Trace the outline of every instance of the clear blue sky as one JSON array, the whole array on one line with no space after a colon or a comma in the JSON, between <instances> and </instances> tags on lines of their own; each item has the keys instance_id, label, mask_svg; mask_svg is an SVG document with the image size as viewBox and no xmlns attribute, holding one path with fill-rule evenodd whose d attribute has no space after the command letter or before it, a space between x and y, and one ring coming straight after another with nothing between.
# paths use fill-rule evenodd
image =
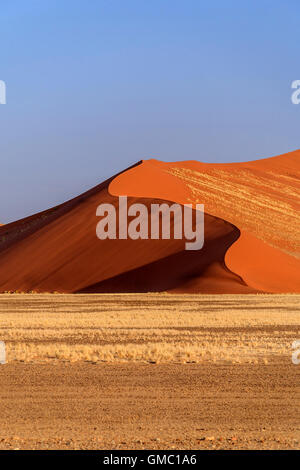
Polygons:
<instances>
[{"instance_id":1,"label":"clear blue sky","mask_svg":"<svg viewBox=\"0 0 300 470\"><path fill-rule=\"evenodd\" d=\"M0 78L7 84L7 105L0 105L0 155L1 161L0 184L0 221L7 222L47 208L78 194L142 158L156 158L167 161L194 159L211 162L250 160L292 151L300 147L300 107L291 103L291 82L300 78L299 57L300 4L299 0L96 0L2 0L0 14Z\"/></svg>"}]
</instances>

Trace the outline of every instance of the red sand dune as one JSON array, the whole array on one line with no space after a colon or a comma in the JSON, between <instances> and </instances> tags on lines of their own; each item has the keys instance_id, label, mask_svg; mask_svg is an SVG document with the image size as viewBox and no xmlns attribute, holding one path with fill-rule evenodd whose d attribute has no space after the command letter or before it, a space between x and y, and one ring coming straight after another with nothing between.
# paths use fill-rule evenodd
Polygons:
<instances>
[{"instance_id":1,"label":"red sand dune","mask_svg":"<svg viewBox=\"0 0 300 470\"><path fill-rule=\"evenodd\" d=\"M154 160L144 161L77 197L61 205L19 221L0 227L0 291L75 292L136 292L159 291L221 293L274 292L300 292L299 228L300 174L300 150L283 156L245 163L209 164L193 161L166 163ZM203 249L198 251L185 251L184 240L99 240L96 236L96 209L101 202L109 202L117 206L119 194L129 196L128 203L141 202L150 207L151 202L172 201L180 203L205 203L205 241Z\"/></svg>"}]
</instances>

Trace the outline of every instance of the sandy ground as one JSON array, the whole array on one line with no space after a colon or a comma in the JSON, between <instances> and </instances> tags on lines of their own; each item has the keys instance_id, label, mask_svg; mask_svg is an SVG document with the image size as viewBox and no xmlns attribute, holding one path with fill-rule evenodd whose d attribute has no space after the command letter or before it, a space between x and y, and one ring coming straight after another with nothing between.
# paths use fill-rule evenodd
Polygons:
<instances>
[{"instance_id":1,"label":"sandy ground","mask_svg":"<svg viewBox=\"0 0 300 470\"><path fill-rule=\"evenodd\" d=\"M106 364L96 365L80 363L54 365L8 364L0 368L1 390L0 424L1 428L0 449L220 449L300 449L299 372L296 366L289 364L257 365L233 365L163 364L159 365L127 364Z\"/></svg>"},{"instance_id":2,"label":"sandy ground","mask_svg":"<svg viewBox=\"0 0 300 470\"><path fill-rule=\"evenodd\" d=\"M0 449L249 449L300 449L300 367L291 363L292 342L300 338L299 315L299 295L253 295L205 296L150 294L142 295L0 295L0 339L6 342L8 363L0 366Z\"/></svg>"}]
</instances>

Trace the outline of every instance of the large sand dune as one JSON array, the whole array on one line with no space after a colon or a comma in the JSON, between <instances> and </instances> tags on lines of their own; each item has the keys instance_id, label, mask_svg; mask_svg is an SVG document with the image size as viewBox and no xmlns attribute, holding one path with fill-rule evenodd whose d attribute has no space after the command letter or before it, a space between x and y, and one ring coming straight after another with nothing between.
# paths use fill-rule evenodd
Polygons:
<instances>
[{"instance_id":1,"label":"large sand dune","mask_svg":"<svg viewBox=\"0 0 300 470\"><path fill-rule=\"evenodd\" d=\"M193 161L166 163L155 160L144 161L77 197L61 205L19 221L0 227L0 291L75 292L138 292L157 291L223 293L279 292L300 292L300 243L299 239L300 215L299 209L300 193L300 151L289 154L253 162L224 164L209 164ZM96 236L96 209L101 202L109 202L117 206L119 195L128 195L128 203L141 202L149 207L152 202L173 201L181 204L188 203L205 205L205 241L203 249L198 251L184 251L184 240L99 240Z\"/></svg>"}]
</instances>

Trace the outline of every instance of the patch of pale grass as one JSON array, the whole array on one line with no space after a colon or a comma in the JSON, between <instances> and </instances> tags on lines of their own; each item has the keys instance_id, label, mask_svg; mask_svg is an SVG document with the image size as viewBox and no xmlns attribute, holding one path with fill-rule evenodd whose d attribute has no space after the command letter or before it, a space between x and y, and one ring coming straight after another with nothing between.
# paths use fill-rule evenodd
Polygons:
<instances>
[{"instance_id":1,"label":"patch of pale grass","mask_svg":"<svg viewBox=\"0 0 300 470\"><path fill-rule=\"evenodd\" d=\"M6 341L7 361L42 362L56 361L121 362L197 362L266 363L279 358L290 358L292 341L300 337L299 306L300 295L176 295L154 294L72 295L18 295L0 295L0 340Z\"/></svg>"}]
</instances>

